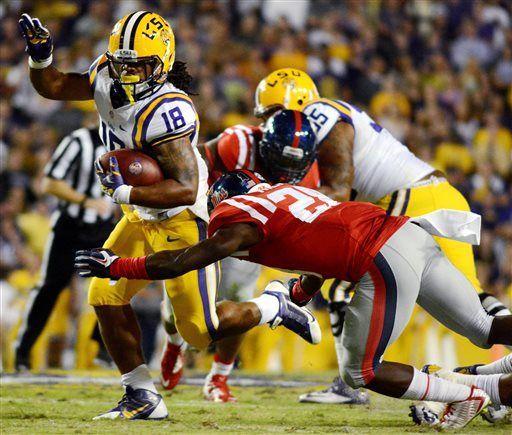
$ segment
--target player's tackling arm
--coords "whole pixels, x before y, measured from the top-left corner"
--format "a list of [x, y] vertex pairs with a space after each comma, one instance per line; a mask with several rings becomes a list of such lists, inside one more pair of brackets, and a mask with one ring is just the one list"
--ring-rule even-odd
[[195, 203], [197, 194], [199, 179], [199, 174], [196, 157], [188, 137], [184, 137], [177, 139], [168, 141], [153, 147], [153, 155], [158, 162], [166, 179], [163, 181], [150, 186], [136, 187], [132, 188], [130, 196], [130, 204], [155, 208], [170, 208], [187, 205], [191, 205]]
[[259, 242], [261, 238], [260, 233], [256, 227], [250, 224], [244, 223], [237, 223], [230, 226], [221, 228], [211, 237], [188, 249], [177, 251], [161, 251], [157, 253], [149, 255], [146, 260], [146, 270], [150, 278], [154, 280], [169, 279], [182, 275], [190, 271], [199, 269], [227, 257], [240, 250], [245, 249]]
[[26, 43], [26, 51], [29, 53], [30, 79], [37, 92], [42, 96], [49, 99], [58, 100], [88, 100], [94, 98], [89, 83], [89, 78], [87, 73], [63, 73], [51, 65], [53, 48], [52, 39], [49, 31], [43, 27], [38, 18], [32, 18], [24, 13], [19, 21], [20, 30]]
[[322, 186], [322, 192], [337, 201], [348, 201], [350, 197], [351, 188], [354, 176], [353, 155], [354, 129], [350, 124], [343, 122], [338, 122], [331, 130], [320, 146], [318, 160]]
[[117, 279], [123, 277], [130, 279], [142, 279], [157, 280], [174, 278], [190, 271], [199, 269], [229, 256], [239, 250], [247, 249], [260, 241], [262, 236], [260, 232], [254, 225], [247, 223], [236, 223], [217, 230], [213, 236], [189, 248], [171, 251], [161, 251], [146, 257], [132, 258], [119, 258], [111, 251], [104, 249], [100, 249], [85, 251], [78, 251], [75, 260], [75, 266], [78, 270], [80, 275], [85, 277], [92, 276]]

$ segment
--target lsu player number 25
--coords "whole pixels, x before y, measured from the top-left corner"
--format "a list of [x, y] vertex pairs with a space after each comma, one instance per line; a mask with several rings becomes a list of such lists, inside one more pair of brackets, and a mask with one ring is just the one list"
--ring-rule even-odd
[[[370, 116], [353, 104], [345, 101], [321, 98], [313, 80], [303, 71], [291, 68], [285, 68], [273, 72], [263, 79], [257, 87], [255, 97], [255, 115], [265, 119], [275, 111], [284, 108], [302, 111], [312, 120], [319, 143], [318, 162], [321, 181], [321, 190], [332, 198], [341, 201], [350, 199], [358, 201], [369, 201], [386, 210], [388, 214], [414, 217], [445, 208], [469, 212], [469, 205], [461, 193], [447, 181], [444, 175], [409, 151], [406, 146], [394, 138], [387, 130], [376, 123]], [[477, 291], [484, 307], [499, 307], [492, 314], [501, 309], [502, 314], [510, 313], [497, 299], [483, 291], [478, 280], [471, 245], [459, 241], [437, 237], [437, 242], [447, 257], [466, 277]], [[345, 297], [350, 284], [335, 280], [329, 287], [330, 311], [339, 365], [343, 359], [340, 343], [346, 304]], [[322, 403], [364, 403], [337, 378], [331, 387], [325, 391], [302, 396], [301, 400]], [[403, 357], [407, 349], [405, 340], [390, 350]]]
[[[175, 61], [175, 42], [171, 26], [158, 14], [139, 11], [127, 15], [117, 22], [110, 35], [107, 52], [98, 57], [86, 73], [63, 73], [52, 65], [53, 46], [50, 33], [39, 21], [25, 14], [20, 18], [20, 28], [29, 53], [30, 79], [35, 89], [44, 97], [57, 100], [94, 100], [101, 120], [100, 135], [107, 149], [125, 148], [142, 150], [157, 160], [166, 180], [150, 186], [133, 187], [126, 184], [119, 173], [115, 159], [111, 161], [110, 171], [98, 173], [102, 186], [123, 209], [125, 214], [113, 231], [104, 246], [124, 255], [144, 255], [166, 249], [185, 249], [205, 238], [208, 216], [206, 206], [207, 168], [196, 148], [200, 122], [193, 104], [186, 92], [191, 79], [183, 63]], [[104, 416], [131, 418], [164, 418], [167, 414], [165, 406], [157, 394], [141, 355], [139, 327], [129, 303], [134, 294], [147, 284], [145, 280], [131, 281], [120, 279], [112, 286], [107, 279], [93, 279], [89, 291], [89, 303], [94, 306], [108, 350], [123, 375], [123, 383], [131, 387], [127, 393], [128, 399]], [[212, 265], [165, 282], [165, 287], [174, 307], [177, 328], [186, 341], [198, 348], [206, 347], [215, 335], [218, 321], [215, 309], [216, 281], [216, 265]]]

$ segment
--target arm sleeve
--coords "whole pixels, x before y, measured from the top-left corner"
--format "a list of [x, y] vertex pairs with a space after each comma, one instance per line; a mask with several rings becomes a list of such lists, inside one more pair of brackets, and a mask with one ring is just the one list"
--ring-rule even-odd
[[75, 137], [67, 136], [60, 143], [53, 154], [50, 160], [45, 167], [44, 171], [44, 175], [50, 178], [61, 180], [65, 178], [72, 169], [80, 156], [81, 148], [79, 141]]
[[353, 126], [353, 123], [350, 109], [333, 101], [327, 100], [321, 100], [310, 104], [302, 111], [304, 112], [312, 123], [317, 137], [318, 143], [321, 143], [328, 135], [334, 126], [340, 121], [346, 122]]
[[268, 235], [268, 230], [265, 225], [267, 218], [259, 213], [257, 209], [251, 206], [232, 199], [227, 199], [217, 206], [211, 215], [208, 230], [208, 237], [211, 237], [218, 229], [238, 223], [247, 223], [254, 224], [258, 229], [264, 238]]
[[236, 125], [225, 130], [222, 134], [217, 146], [217, 150], [218, 156], [227, 170], [230, 171], [238, 169], [253, 169], [254, 153], [256, 142], [261, 135], [261, 128], [242, 125]]
[[168, 93], [157, 97], [136, 114], [133, 135], [134, 142], [139, 148], [156, 146], [163, 142], [176, 139], [187, 136], [192, 136], [197, 135], [197, 131], [199, 124], [197, 113], [192, 102], [186, 95], [178, 93]]

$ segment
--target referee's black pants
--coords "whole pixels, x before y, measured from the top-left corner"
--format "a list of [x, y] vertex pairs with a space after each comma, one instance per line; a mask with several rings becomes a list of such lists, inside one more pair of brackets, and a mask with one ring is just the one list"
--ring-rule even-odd
[[[31, 349], [43, 330], [51, 314], [60, 293], [69, 285], [74, 272], [74, 257], [77, 250], [101, 247], [113, 228], [113, 224], [109, 221], [96, 224], [86, 224], [81, 221], [63, 213], [55, 224], [47, 242], [42, 266], [40, 283], [31, 292], [25, 309], [23, 322], [18, 335], [16, 350], [16, 365], [23, 364], [28, 366]], [[99, 336], [98, 331], [94, 334]]]

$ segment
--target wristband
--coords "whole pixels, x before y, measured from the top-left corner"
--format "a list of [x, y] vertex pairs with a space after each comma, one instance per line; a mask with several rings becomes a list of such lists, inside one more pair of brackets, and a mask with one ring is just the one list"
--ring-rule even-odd
[[44, 60], [40, 61], [36, 61], [32, 59], [33, 58], [29, 56], [28, 63], [30, 68], [35, 69], [43, 69], [47, 67], [52, 63], [53, 59], [53, 55], [51, 54], [50, 53], [50, 57]]
[[130, 204], [130, 196], [133, 186], [125, 185], [120, 185], [114, 192], [112, 196], [113, 200], [118, 204]]
[[114, 278], [140, 279], [145, 280], [150, 280], [146, 268], [146, 256], [141, 257], [131, 258], [119, 258], [113, 262], [110, 266], [110, 275]]
[[290, 294], [291, 300], [295, 303], [300, 306], [306, 305], [312, 298], [314, 294], [312, 295], [308, 294], [303, 288], [301, 284], [301, 279], [299, 278], [295, 283], [291, 290]]

